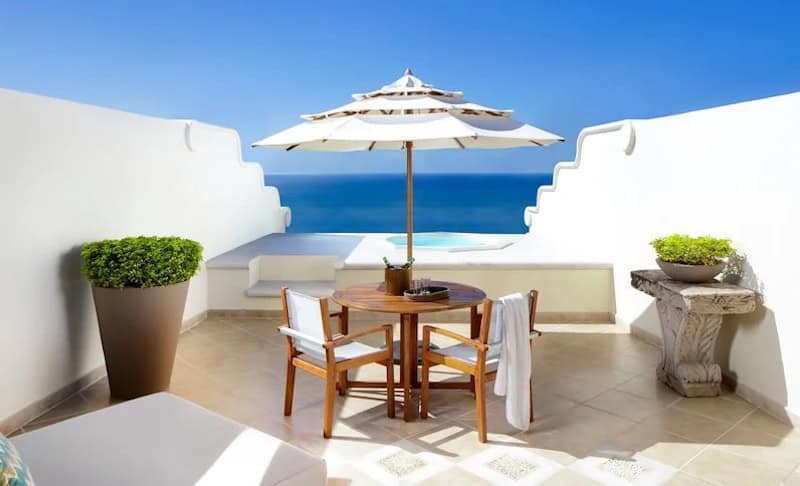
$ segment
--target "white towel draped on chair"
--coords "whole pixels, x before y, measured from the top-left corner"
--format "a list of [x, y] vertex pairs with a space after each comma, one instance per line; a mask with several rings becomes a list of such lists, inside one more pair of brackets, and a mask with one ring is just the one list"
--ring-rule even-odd
[[516, 293], [498, 299], [493, 307], [488, 345], [500, 345], [500, 355], [494, 390], [495, 395], [506, 397], [505, 404], [506, 418], [509, 424], [518, 429], [525, 431], [529, 430], [530, 408], [531, 352], [529, 322], [529, 306], [528, 297], [520, 293]]

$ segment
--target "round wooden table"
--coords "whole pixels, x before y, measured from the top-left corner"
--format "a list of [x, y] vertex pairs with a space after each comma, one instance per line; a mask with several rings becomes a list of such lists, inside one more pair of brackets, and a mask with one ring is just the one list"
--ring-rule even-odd
[[[473, 338], [478, 336], [480, 325], [478, 307], [487, 296], [483, 291], [475, 287], [451, 282], [433, 281], [431, 286], [443, 286], [449, 288], [449, 298], [430, 302], [413, 302], [401, 296], [385, 295], [383, 282], [362, 284], [335, 291], [331, 299], [342, 306], [344, 315], [350, 309], [386, 313], [399, 314], [401, 327], [400, 342], [400, 380], [403, 388], [404, 406], [404, 419], [411, 422], [417, 415], [416, 399], [412, 396], [413, 388], [419, 388], [417, 347], [418, 337], [418, 314], [470, 308], [470, 331]], [[340, 381], [343, 388], [352, 387], [370, 387], [385, 386], [385, 383], [375, 382], [351, 381], [344, 376]], [[346, 328], [341, 331], [347, 333]]]

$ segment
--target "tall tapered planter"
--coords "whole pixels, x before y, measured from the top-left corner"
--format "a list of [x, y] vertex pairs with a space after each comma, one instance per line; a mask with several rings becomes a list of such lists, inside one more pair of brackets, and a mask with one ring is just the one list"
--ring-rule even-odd
[[202, 256], [202, 247], [198, 242], [178, 237], [146, 237], [142, 236], [92, 242], [84, 245], [81, 250], [83, 261], [82, 272], [91, 283], [110, 388], [111, 396], [121, 399], [129, 399], [169, 389], [171, 377], [190, 279], [198, 272]]
[[114, 398], [129, 399], [170, 389], [169, 387], [189, 284], [189, 281], [172, 285], [148, 288], [107, 288], [93, 287], [93, 293], [98, 319], [101, 340], [105, 358], [111, 393]]

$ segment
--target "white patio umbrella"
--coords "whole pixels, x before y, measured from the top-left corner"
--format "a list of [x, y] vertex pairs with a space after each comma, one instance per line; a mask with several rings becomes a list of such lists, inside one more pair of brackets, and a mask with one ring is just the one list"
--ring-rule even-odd
[[253, 143], [253, 147], [281, 148], [287, 150], [343, 151], [406, 150], [407, 220], [407, 259], [413, 256], [413, 149], [467, 149], [478, 148], [491, 149], [525, 147], [539, 147], [564, 141], [563, 137], [512, 119], [512, 110], [496, 109], [465, 101], [461, 92], [438, 89], [415, 77], [409, 68], [401, 77], [392, 83], [372, 92], [353, 95], [354, 101], [340, 107], [312, 115], [301, 115], [305, 122]]

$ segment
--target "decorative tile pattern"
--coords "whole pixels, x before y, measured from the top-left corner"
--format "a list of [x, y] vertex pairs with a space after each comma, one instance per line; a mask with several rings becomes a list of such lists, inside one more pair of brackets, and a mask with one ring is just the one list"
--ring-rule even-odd
[[536, 464], [529, 462], [522, 458], [516, 457], [509, 454], [505, 454], [486, 463], [487, 467], [516, 481], [526, 476], [537, 467]]
[[381, 484], [416, 484], [453, 467], [453, 463], [447, 459], [405, 440], [401, 440], [393, 444], [379, 448], [353, 464], [357, 468], [367, 476]]
[[636, 461], [615, 459], [609, 459], [599, 465], [602, 470], [609, 472], [629, 482], [635, 482], [646, 470], [646, 468]]
[[598, 456], [590, 456], [580, 460], [571, 465], [571, 469], [605, 484], [625, 486], [632, 485], [653, 486], [665, 483], [677, 472], [675, 468], [636, 454], [625, 453], [620, 451], [604, 451]]
[[545, 480], [563, 468], [560, 464], [520, 447], [494, 446], [484, 451], [466, 458], [458, 463], [460, 467], [494, 484], [505, 484], [509, 485], [526, 484], [537, 484]]
[[398, 451], [388, 455], [376, 462], [396, 477], [401, 478], [410, 474], [428, 465], [425, 461], [415, 456], [404, 451]]

